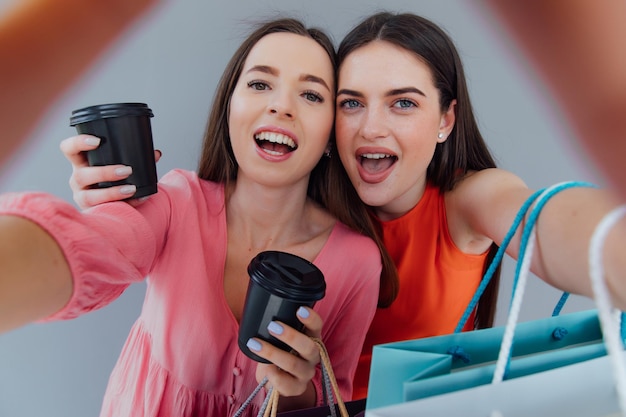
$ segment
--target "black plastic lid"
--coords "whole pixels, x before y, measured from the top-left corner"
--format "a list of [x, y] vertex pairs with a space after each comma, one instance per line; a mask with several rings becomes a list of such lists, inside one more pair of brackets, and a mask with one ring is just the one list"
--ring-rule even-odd
[[70, 126], [88, 122], [104, 118], [108, 118], [126, 116], [145, 116], [152, 117], [154, 116], [152, 110], [144, 103], [110, 103], [91, 106], [72, 111], [70, 122]]
[[252, 280], [271, 293], [286, 299], [301, 302], [312, 302], [324, 298], [326, 286], [323, 274], [314, 264], [303, 258], [289, 253], [277, 251], [266, 251], [258, 254], [248, 265], [248, 272]]

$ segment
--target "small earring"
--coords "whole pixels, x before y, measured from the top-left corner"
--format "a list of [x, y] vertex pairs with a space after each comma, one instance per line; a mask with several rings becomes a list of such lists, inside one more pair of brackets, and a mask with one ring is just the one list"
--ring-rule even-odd
[[327, 158], [331, 158], [332, 144], [333, 143], [329, 143], [326, 148], [324, 152], [324, 154]]
[[444, 137], [444, 134], [441, 132], [438, 133], [438, 138], [441, 139]]

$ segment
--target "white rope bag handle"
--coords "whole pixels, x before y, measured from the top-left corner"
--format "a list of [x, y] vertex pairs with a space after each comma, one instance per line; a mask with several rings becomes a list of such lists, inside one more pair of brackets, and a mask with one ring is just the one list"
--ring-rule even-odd
[[[525, 251], [519, 256], [518, 263], [521, 265], [517, 282], [514, 289], [514, 295], [512, 300], [506, 325], [504, 331], [503, 338], [498, 356], [492, 381], [493, 385], [503, 381], [505, 372], [509, 361], [509, 357], [512, 347], [514, 334], [519, 315], [528, 277], [532, 255], [536, 238], [536, 224], [533, 224]], [[542, 192], [537, 199], [535, 206], [536, 207], [550, 195], [551, 190], [557, 186], [553, 186]]]
[[622, 416], [626, 417], [626, 367], [624, 361], [624, 357], [622, 353], [624, 349], [620, 333], [620, 311], [612, 307], [610, 296], [604, 278], [604, 271], [602, 257], [605, 240], [612, 227], [626, 214], [626, 206], [620, 206], [608, 213], [600, 222], [594, 231], [590, 241], [589, 256], [589, 271], [594, 297], [597, 307], [604, 340], [609, 358], [611, 362], [619, 404]]
[[[610, 212], [598, 223], [590, 240], [589, 255], [589, 272], [594, 296], [607, 353], [611, 361], [621, 415], [626, 417], [626, 367], [622, 353], [624, 349], [620, 334], [620, 312], [612, 307], [609, 293], [604, 280], [604, 270], [602, 262], [602, 256], [605, 239], [611, 229], [626, 213], [626, 205], [615, 208]], [[533, 225], [526, 249], [520, 258], [521, 268], [505, 329], [502, 342], [495, 369], [492, 383], [496, 384], [503, 381], [512, 346], [513, 337], [530, 268], [530, 263], [536, 237], [535, 226]], [[546, 190], [538, 199], [538, 201], [550, 191]]]

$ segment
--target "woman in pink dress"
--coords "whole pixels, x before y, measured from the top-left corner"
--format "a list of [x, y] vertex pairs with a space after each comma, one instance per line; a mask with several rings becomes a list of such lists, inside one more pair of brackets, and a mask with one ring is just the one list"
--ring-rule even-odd
[[[237, 50], [220, 81], [208, 123], [198, 173], [175, 169], [160, 179], [158, 193], [138, 205], [119, 201], [99, 205], [81, 212], [68, 203], [45, 193], [10, 193], [0, 198], [0, 332], [38, 320], [69, 319], [109, 304], [134, 282], [147, 279], [147, 290], [142, 312], [133, 327], [113, 371], [103, 401], [101, 416], [231, 416], [265, 376], [281, 396], [280, 407], [286, 410], [321, 405], [322, 397], [319, 350], [309, 336], [321, 337], [327, 347], [343, 398], [349, 399], [359, 351], [377, 304], [380, 284], [396, 273], [344, 171], [332, 169], [325, 151], [331, 146], [335, 91], [334, 49], [326, 34], [286, 18], [261, 25]], [[271, 322], [270, 333], [293, 349], [291, 354], [252, 337], [247, 346], [272, 364], [259, 364], [241, 353], [236, 340], [249, 277], [245, 269], [252, 258], [263, 250], [279, 250], [296, 254], [314, 263], [326, 276], [326, 296], [312, 308], [300, 308], [298, 315], [305, 328], [304, 334], [279, 322]], [[244, 415], [257, 415], [264, 397], [261, 393], [246, 409]], [[96, 137], [76, 136], [72, 143], [92, 148]]]

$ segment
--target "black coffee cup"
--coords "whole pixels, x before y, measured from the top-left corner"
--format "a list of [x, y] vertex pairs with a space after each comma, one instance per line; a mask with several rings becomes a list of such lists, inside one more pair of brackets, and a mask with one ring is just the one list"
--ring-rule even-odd
[[99, 137], [101, 141], [99, 147], [87, 152], [87, 159], [90, 166], [100, 166], [116, 164], [131, 166], [133, 171], [129, 177], [121, 181], [97, 183], [100, 189], [117, 185], [132, 184], [137, 187], [136, 193], [130, 198], [143, 197], [157, 192], [157, 175], [152, 133], [150, 119], [154, 115], [145, 103], [112, 103], [96, 105], [79, 109], [72, 112], [70, 120], [70, 126], [74, 126], [79, 134], [87, 134]]
[[316, 302], [324, 297], [326, 286], [323, 274], [316, 266], [307, 260], [289, 253], [277, 251], [266, 251], [258, 254], [248, 265], [248, 272], [250, 279], [239, 330], [238, 343], [240, 348], [245, 355], [259, 362], [268, 363], [270, 362], [250, 351], [246, 344], [250, 338], [255, 337], [263, 340], [286, 351], [291, 351], [290, 347], [271, 335], [266, 327], [272, 321], [280, 321], [299, 331], [304, 331], [304, 325], [297, 319], [296, 312], [302, 306], [313, 307]]

